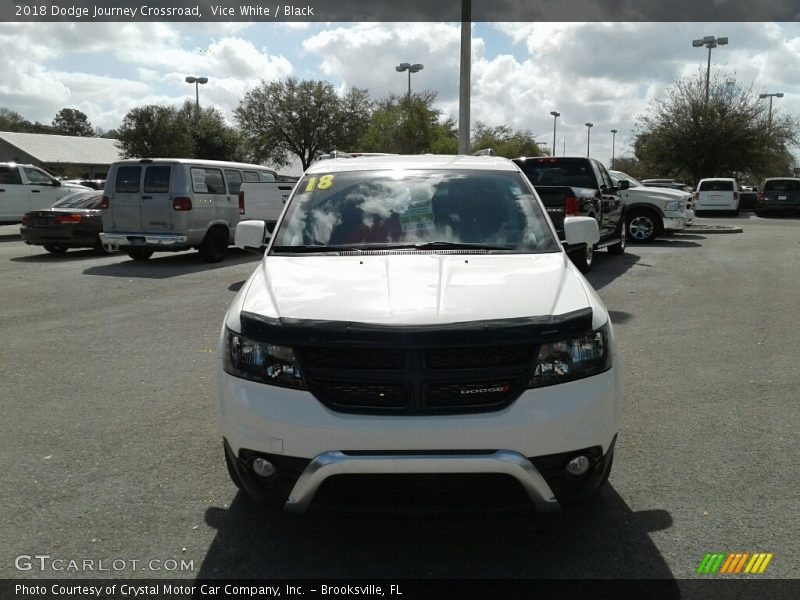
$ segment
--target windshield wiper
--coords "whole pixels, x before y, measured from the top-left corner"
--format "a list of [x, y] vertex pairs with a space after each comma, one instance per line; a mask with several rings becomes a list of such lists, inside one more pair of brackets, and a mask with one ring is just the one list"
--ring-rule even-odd
[[381, 249], [404, 249], [404, 248], [421, 250], [440, 249], [466, 249], [489, 250], [513, 250], [517, 247], [507, 245], [503, 246], [480, 243], [454, 242], [439, 241], [432, 241], [410, 244], [386, 245]]
[[271, 250], [274, 252], [299, 253], [312, 253], [335, 252], [342, 252], [346, 251], [351, 252], [363, 252], [365, 249], [352, 246], [342, 245], [325, 245], [309, 244], [311, 245], [289, 246], [274, 246]]

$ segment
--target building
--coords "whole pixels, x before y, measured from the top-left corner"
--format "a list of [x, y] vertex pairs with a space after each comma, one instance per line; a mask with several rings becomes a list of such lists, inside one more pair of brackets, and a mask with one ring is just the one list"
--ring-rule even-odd
[[0, 132], [0, 162], [13, 162], [36, 165], [57, 176], [79, 177], [90, 179], [104, 179], [111, 164], [122, 158], [115, 139], [12, 132]]

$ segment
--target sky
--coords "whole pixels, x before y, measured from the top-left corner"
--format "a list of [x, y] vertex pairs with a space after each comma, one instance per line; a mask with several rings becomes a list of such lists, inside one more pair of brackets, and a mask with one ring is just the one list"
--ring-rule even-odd
[[[438, 108], [456, 119], [458, 114], [460, 23], [0, 23], [0, 105], [18, 112], [27, 119], [49, 124], [62, 107], [76, 108], [86, 113], [92, 125], [106, 130], [118, 127], [128, 109], [147, 104], [181, 104], [195, 95], [195, 86], [185, 83], [186, 75], [207, 76], [210, 82], [200, 87], [200, 105], [218, 107], [233, 125], [233, 111], [246, 92], [262, 82], [288, 77], [327, 80], [340, 92], [355, 86], [368, 89], [373, 98], [406, 92], [407, 74], [394, 71], [400, 62], [422, 63], [425, 69], [412, 75], [412, 89], [436, 91]], [[758, 92], [784, 92], [784, 98], [774, 100], [773, 111], [800, 116], [800, 23], [474, 23], [472, 30], [472, 121], [529, 130], [542, 146], [553, 147], [553, 110], [561, 113], [557, 123], [556, 154], [586, 155], [588, 122], [592, 122], [590, 155], [609, 165], [612, 153], [612, 129], [616, 129], [615, 156], [632, 156], [636, 121], [680, 78], [706, 72], [707, 49], [692, 47], [692, 40], [706, 36], [728, 37], [730, 43], [712, 50], [712, 70]]]

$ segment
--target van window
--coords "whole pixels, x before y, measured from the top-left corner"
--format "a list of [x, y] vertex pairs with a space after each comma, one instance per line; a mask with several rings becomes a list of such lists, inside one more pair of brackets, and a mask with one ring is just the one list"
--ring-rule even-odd
[[141, 167], [137, 166], [120, 166], [117, 170], [117, 174], [115, 186], [115, 191], [118, 193], [138, 193], [140, 188]]
[[259, 182], [259, 176], [257, 172], [255, 171], [245, 171], [243, 172], [244, 178], [244, 182]]
[[703, 181], [697, 191], [734, 191], [733, 181], [729, 180], [706, 180], [708, 181]]
[[171, 170], [171, 166], [150, 166], [145, 169], [144, 188], [144, 193], [168, 193], [169, 189]]
[[763, 192], [774, 191], [778, 192], [783, 191], [800, 191], [800, 181], [791, 179], [781, 179], [768, 181], [764, 185]]
[[191, 168], [193, 191], [197, 193], [226, 194], [224, 179], [221, 171], [217, 169], [209, 169], [197, 167]]
[[271, 172], [261, 171], [260, 173], [259, 171], [260, 178], [262, 182], [272, 182], [277, 181], [275, 174]]
[[0, 169], [0, 184], [22, 184], [21, 176], [20, 176], [18, 168], [14, 167], [2, 166]]
[[225, 175], [228, 187], [229, 193], [234, 194], [238, 194], [240, 188], [242, 183], [242, 175], [238, 170], [225, 169]]

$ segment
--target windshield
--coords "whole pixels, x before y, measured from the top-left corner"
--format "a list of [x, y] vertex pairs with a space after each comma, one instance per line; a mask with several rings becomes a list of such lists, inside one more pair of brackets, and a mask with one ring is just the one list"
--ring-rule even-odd
[[65, 196], [51, 206], [54, 208], [94, 208], [93, 204], [97, 204], [99, 208], [99, 200], [102, 195], [95, 192], [79, 192]]
[[469, 247], [491, 251], [532, 252], [556, 252], [559, 246], [551, 231], [547, 218], [519, 173], [476, 170], [419, 170], [413, 171], [357, 171], [305, 176], [299, 185], [276, 234], [272, 252], [356, 250], [383, 250], [393, 248], [451, 249]]
[[640, 187], [644, 187], [644, 184], [634, 178], [630, 176], [625, 173], [617, 171], [608, 171], [611, 177], [615, 186], [618, 186], [619, 181], [625, 180], [629, 181], [629, 188]]

